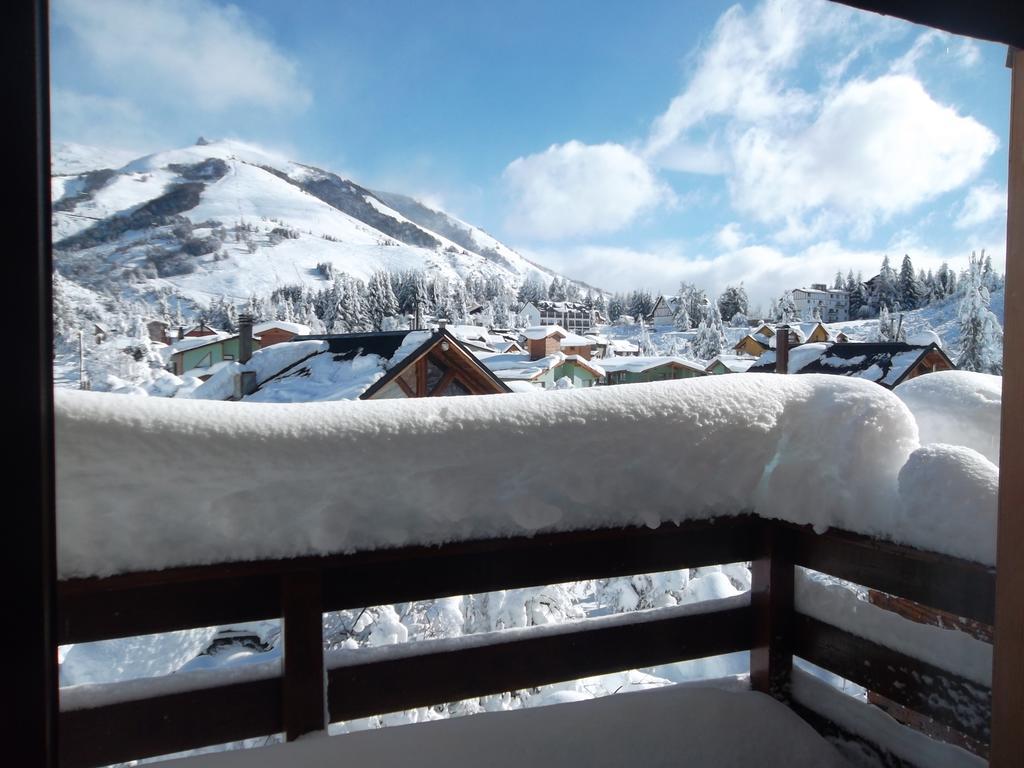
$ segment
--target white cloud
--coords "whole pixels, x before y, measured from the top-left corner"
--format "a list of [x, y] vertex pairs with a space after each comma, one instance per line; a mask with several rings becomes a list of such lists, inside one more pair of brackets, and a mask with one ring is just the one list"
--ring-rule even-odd
[[722, 248], [728, 250], [732, 250], [738, 247], [747, 239], [743, 233], [740, 224], [736, 222], [731, 222], [723, 227], [715, 236], [715, 243]]
[[734, 147], [735, 172], [730, 181], [734, 206], [762, 221], [772, 222], [826, 208], [849, 218], [868, 230], [874, 217], [886, 218], [895, 213], [903, 212], [962, 185], [975, 176], [998, 146], [997, 136], [979, 122], [933, 100], [917, 79], [902, 75], [887, 75], [870, 81], [855, 79], [828, 96], [813, 122], [802, 132], [782, 134], [767, 128], [750, 128], [740, 135]]
[[513, 207], [507, 222], [510, 229], [521, 236], [555, 239], [585, 234], [614, 232], [628, 225], [643, 213], [671, 200], [671, 192], [657, 178], [643, 159], [622, 145], [611, 143], [592, 145], [571, 141], [564, 144], [551, 146], [544, 152], [514, 159], [503, 172], [503, 181], [513, 201]]
[[961, 210], [954, 223], [955, 227], [959, 229], [968, 229], [999, 218], [1005, 219], [1007, 211], [1007, 193], [1006, 189], [996, 184], [988, 184], [971, 188], [965, 198]]
[[145, 116], [139, 108], [128, 100], [82, 93], [70, 89], [52, 88], [51, 93], [51, 122], [55, 140], [74, 141], [83, 144], [134, 150], [136, 154], [140, 155], [157, 147], [159, 143], [147, 128]]
[[850, 12], [815, 0], [768, 0], [748, 14], [737, 4], [721, 15], [707, 43], [698, 54], [694, 72], [683, 91], [672, 100], [665, 112], [654, 121], [645, 148], [645, 155], [660, 166], [676, 170], [691, 171], [689, 154], [698, 144], [685, 138], [687, 131], [714, 117], [724, 115], [746, 122], [785, 118], [806, 113], [814, 107], [814, 97], [798, 87], [785, 84], [783, 75], [797, 64], [800, 52], [815, 38], [828, 35]]
[[106, 80], [122, 92], [128, 92], [180, 106], [214, 112], [238, 106], [253, 106], [271, 109], [305, 108], [311, 101], [310, 91], [301, 83], [296, 62], [281, 52], [235, 5], [222, 6], [206, 0], [146, 0], [60, 0], [54, 4], [54, 23], [66, 29]]

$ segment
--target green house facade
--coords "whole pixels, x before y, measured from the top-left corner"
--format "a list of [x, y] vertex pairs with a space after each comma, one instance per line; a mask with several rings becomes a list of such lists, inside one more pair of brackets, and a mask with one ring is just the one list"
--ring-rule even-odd
[[[177, 375], [196, 369], [208, 369], [219, 363], [237, 361], [239, 354], [239, 337], [235, 335], [227, 338], [212, 340], [207, 343], [176, 352], [171, 357], [172, 372]], [[253, 338], [253, 351], [260, 349], [259, 340]]]
[[608, 385], [622, 384], [643, 383], [691, 378], [707, 375], [707, 372], [698, 366], [678, 358], [624, 358], [620, 360], [604, 361], [600, 362], [605, 367]]

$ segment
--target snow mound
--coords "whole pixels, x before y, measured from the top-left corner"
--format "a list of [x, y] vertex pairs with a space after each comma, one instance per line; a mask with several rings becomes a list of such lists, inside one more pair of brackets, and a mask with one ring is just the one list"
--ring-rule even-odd
[[921, 444], [940, 443], [966, 446], [980, 452], [998, 466], [1000, 432], [1002, 377], [967, 371], [942, 371], [918, 377], [896, 387], [894, 391], [907, 405], [917, 421]]
[[923, 329], [908, 335], [906, 340], [908, 344], [919, 346], [927, 346], [933, 343], [940, 347], [943, 346], [942, 340], [936, 332], [930, 329]]
[[[508, 768], [582, 765], [596, 768], [639, 765], [655, 768], [684, 765], [694, 768], [737, 768], [754, 765], [826, 768], [846, 766], [836, 749], [789, 708], [766, 695], [749, 691], [728, 691], [712, 687], [680, 685], [579, 702], [578, 697], [550, 696], [552, 705], [507, 712], [496, 712], [387, 729], [373, 729], [331, 738], [310, 738], [254, 750], [228, 751], [180, 760], [181, 768], [259, 768], [286, 765], [296, 768], [342, 765], [371, 765], [381, 768], [415, 765], [427, 768], [483, 764], [497, 768]], [[737, 738], [737, 723], [742, 724], [742, 738]]]
[[966, 447], [931, 443], [913, 452], [899, 474], [899, 492], [904, 514], [900, 534], [905, 540], [923, 548], [942, 552], [990, 564], [995, 563], [997, 506], [999, 469], [977, 451]]
[[755, 511], [763, 516], [813, 524], [820, 531], [831, 525], [882, 537], [898, 529], [897, 473], [917, 444], [917, 427], [902, 401], [873, 383], [828, 376], [784, 377], [752, 374], [560, 392], [557, 398], [543, 392], [518, 395], [359, 402], [280, 404], [124, 397], [70, 390], [56, 392], [59, 541], [59, 570], [62, 578], [195, 564], [343, 552], [413, 544], [630, 525], [647, 525]]

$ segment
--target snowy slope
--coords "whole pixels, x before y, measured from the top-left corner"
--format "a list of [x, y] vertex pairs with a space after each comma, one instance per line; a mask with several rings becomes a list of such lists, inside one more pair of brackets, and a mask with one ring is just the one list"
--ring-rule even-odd
[[[468, 278], [497, 278], [514, 289], [531, 273], [548, 280], [555, 274], [539, 267], [474, 227], [401, 195], [378, 195], [330, 172], [288, 160], [242, 142], [222, 141], [156, 153], [124, 163], [124, 158], [82, 147], [66, 149], [54, 158], [54, 166], [72, 175], [55, 176], [53, 233], [59, 270], [88, 288], [123, 283], [143, 297], [150, 289], [171, 289], [201, 304], [221, 295], [240, 301], [289, 284], [324, 285], [316, 265], [329, 262], [335, 269], [366, 281], [375, 270], [417, 270], [458, 283]], [[182, 253], [191, 234], [180, 226], [183, 217], [193, 224], [191, 251]]]

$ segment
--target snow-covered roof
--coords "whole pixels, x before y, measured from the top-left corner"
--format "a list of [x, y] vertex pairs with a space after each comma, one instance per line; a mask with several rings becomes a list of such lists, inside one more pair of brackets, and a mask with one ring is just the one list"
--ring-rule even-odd
[[637, 352], [640, 348], [637, 343], [623, 339], [613, 339], [608, 342], [608, 348], [614, 352]]
[[746, 371], [756, 362], [756, 358], [748, 356], [728, 355], [724, 355], [715, 356], [704, 369], [709, 371], [718, 363], [724, 366], [733, 373], [741, 373]]
[[570, 335], [568, 331], [556, 324], [550, 325], [532, 326], [521, 331], [521, 335], [530, 340], [543, 340], [554, 334], [560, 334], [565, 337]]
[[235, 335], [220, 331], [215, 334], [211, 335], [191, 337], [187, 337], [174, 341], [169, 347], [172, 354], [199, 348], [208, 345], [217, 343], [233, 337]]
[[565, 338], [560, 340], [560, 346], [563, 348], [568, 347], [589, 346], [593, 346], [597, 343], [592, 339], [578, 334], [568, 333]]
[[268, 321], [257, 324], [253, 326], [253, 334], [257, 336], [271, 329], [277, 329], [289, 332], [295, 335], [308, 335], [311, 330], [308, 326], [298, 323], [282, 321]]
[[677, 365], [703, 373], [705, 369], [698, 363], [676, 356], [649, 356], [647, 357], [627, 357], [602, 359], [600, 364], [607, 372], [624, 371], [640, 373], [665, 365]]
[[[904, 343], [811, 343], [792, 347], [789, 352], [788, 373], [825, 373], [866, 379], [890, 388], [894, 386], [929, 352], [935, 350], [942, 356], [951, 368], [955, 367], [942, 350], [935, 345], [917, 346]], [[773, 348], [763, 354], [747, 372], [775, 372], [776, 352]]]

